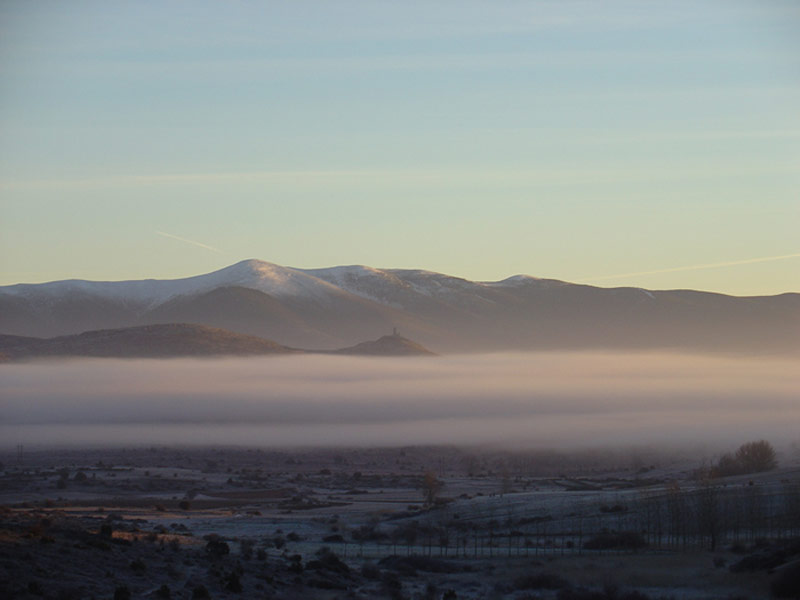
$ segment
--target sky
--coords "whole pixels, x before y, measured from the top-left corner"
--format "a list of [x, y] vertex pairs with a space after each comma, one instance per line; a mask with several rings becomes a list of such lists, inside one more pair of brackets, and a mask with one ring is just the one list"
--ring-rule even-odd
[[703, 289], [744, 296], [800, 291], [800, 5], [795, 1], [456, 1], [132, 2], [107, 1], [37, 2], [6, 0], [0, 4], [0, 285], [71, 278], [108, 280], [182, 277], [208, 272], [251, 257], [301, 269], [357, 263], [382, 268], [423, 268], [477, 280], [498, 280], [519, 273], [606, 286]]

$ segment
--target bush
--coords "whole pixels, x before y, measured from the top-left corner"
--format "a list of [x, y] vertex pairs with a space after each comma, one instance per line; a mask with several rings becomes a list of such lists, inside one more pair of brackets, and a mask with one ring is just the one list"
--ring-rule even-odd
[[777, 467], [776, 453], [772, 445], [767, 440], [761, 440], [746, 443], [740, 446], [734, 454], [725, 454], [719, 459], [716, 469], [717, 474], [724, 476], [736, 475], [768, 471]]
[[643, 548], [647, 546], [647, 542], [642, 535], [636, 532], [603, 532], [592, 537], [584, 543], [584, 548], [592, 550], [621, 549], [626, 549], [631, 550]]
[[737, 451], [734, 458], [745, 469], [744, 473], [761, 472], [771, 470], [777, 467], [776, 452], [770, 443], [766, 440], [744, 443]]
[[225, 578], [225, 589], [232, 592], [237, 593], [241, 593], [243, 590], [239, 575], [235, 572], [230, 572]]
[[439, 591], [437, 587], [434, 583], [428, 582], [425, 589], [424, 596], [423, 595], [424, 600], [436, 600], [439, 596]]
[[461, 566], [446, 560], [430, 557], [416, 555], [408, 556], [401, 556], [393, 555], [381, 559], [378, 564], [385, 569], [390, 569], [404, 575], [413, 576], [418, 571], [434, 573], [455, 573], [464, 570]]
[[156, 597], [160, 599], [167, 600], [171, 599], [171, 591], [169, 587], [164, 583], [156, 592]]
[[298, 554], [294, 554], [289, 557], [289, 565], [287, 566], [287, 570], [292, 573], [299, 574], [303, 572], [302, 556]]
[[621, 513], [627, 511], [627, 507], [623, 505], [619, 504], [615, 504], [610, 506], [603, 503], [600, 507], [600, 512], [607, 513]]
[[323, 570], [337, 573], [343, 575], [349, 575], [350, 569], [338, 556], [327, 548], [323, 547], [316, 553], [318, 558], [307, 563], [306, 568], [310, 570]]
[[228, 544], [215, 535], [210, 535], [205, 549], [206, 553], [213, 557], [221, 557], [230, 553], [230, 548]]
[[796, 598], [800, 597], [800, 564], [796, 564], [781, 570], [771, 584], [771, 595], [777, 598]]
[[132, 561], [129, 566], [134, 573], [138, 575], [142, 575], [146, 570], [146, 565], [141, 559], [137, 558]]
[[131, 592], [127, 586], [123, 585], [124, 586], [119, 586], [115, 589], [113, 598], [116, 600], [131, 600]]
[[255, 541], [251, 539], [243, 539], [239, 541], [240, 547], [240, 554], [243, 560], [248, 560], [252, 559], [253, 554], [253, 550], [255, 545]]
[[621, 593], [616, 585], [612, 584], [607, 586], [601, 591], [588, 589], [581, 587], [574, 588], [570, 587], [560, 589], [557, 595], [557, 600], [651, 600], [649, 596], [639, 591], [635, 590], [623, 591]]
[[369, 562], [362, 564], [361, 571], [361, 575], [365, 578], [369, 580], [375, 580], [379, 579], [381, 575], [381, 571], [374, 563]]
[[515, 579], [514, 584], [515, 589], [519, 590], [540, 589], [544, 589], [555, 590], [564, 588], [569, 586], [569, 582], [564, 578], [554, 574], [546, 573], [540, 573], [536, 574], [522, 576]]

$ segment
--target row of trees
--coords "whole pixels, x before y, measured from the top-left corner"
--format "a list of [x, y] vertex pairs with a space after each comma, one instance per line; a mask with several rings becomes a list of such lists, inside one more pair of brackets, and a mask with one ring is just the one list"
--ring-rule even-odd
[[530, 556], [601, 551], [626, 552], [644, 548], [677, 550], [708, 549], [713, 551], [725, 545], [752, 545], [762, 539], [780, 539], [800, 536], [800, 481], [761, 486], [744, 484], [722, 486], [711, 480], [690, 483], [686, 489], [675, 483], [664, 490], [621, 496], [611, 508], [579, 501], [559, 511], [565, 516], [549, 515], [537, 510], [535, 515], [516, 512], [510, 503], [506, 510], [500, 498], [494, 508], [487, 504], [466, 512], [462, 506], [457, 513], [447, 506], [407, 520], [375, 522], [354, 531], [351, 539], [359, 545], [358, 552], [366, 556], [402, 554], [454, 557]]
[[[503, 515], [502, 505], [495, 502], [481, 503], [458, 514], [448, 507], [440, 507], [412, 520], [393, 526], [375, 522], [365, 531], [354, 532], [353, 539], [359, 543], [390, 544], [394, 547], [406, 546], [407, 552], [432, 554], [437, 547], [440, 554], [491, 556], [497, 554], [536, 554], [540, 552], [570, 552], [595, 549], [637, 549], [645, 546], [675, 549], [705, 547], [713, 550], [723, 543], [753, 543], [756, 539], [800, 535], [800, 481], [755, 485], [751, 482], [722, 483], [716, 476], [766, 471], [777, 467], [775, 450], [769, 442], [760, 440], [743, 444], [734, 453], [725, 455], [711, 468], [698, 471], [698, 480], [686, 482], [683, 488], [676, 482], [663, 489], [628, 495], [612, 506], [578, 502], [570, 511], [561, 506], [557, 512], [569, 516], [555, 517], [536, 510], [534, 514], [514, 515], [511, 508]], [[427, 472], [421, 481], [424, 504], [432, 509], [444, 484], [433, 472]]]

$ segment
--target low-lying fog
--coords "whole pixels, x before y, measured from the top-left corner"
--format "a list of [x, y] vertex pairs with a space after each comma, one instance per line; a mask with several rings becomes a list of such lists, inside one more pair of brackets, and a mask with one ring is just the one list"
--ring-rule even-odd
[[122, 360], [105, 359], [4, 365], [0, 368], [0, 438], [8, 448], [16, 444], [112, 444], [363, 445], [393, 445], [441, 443], [505, 443], [536, 447], [578, 448], [602, 445], [703, 443], [721, 448], [764, 437], [778, 443], [800, 440], [800, 371], [794, 361], [699, 356], [569, 353], [447, 356], [434, 358], [367, 358], [316, 356], [214, 359]]

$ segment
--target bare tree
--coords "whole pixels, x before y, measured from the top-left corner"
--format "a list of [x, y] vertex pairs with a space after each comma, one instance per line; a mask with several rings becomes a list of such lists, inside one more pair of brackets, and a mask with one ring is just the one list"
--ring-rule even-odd
[[719, 491], [714, 482], [709, 478], [704, 478], [701, 483], [698, 493], [698, 502], [697, 511], [700, 534], [709, 538], [710, 544], [710, 549], [712, 552], [716, 550], [718, 539], [722, 529], [721, 522]]
[[742, 468], [744, 473], [761, 472], [771, 470], [777, 467], [777, 462], [776, 453], [772, 445], [767, 440], [760, 440], [746, 443], [739, 447], [734, 457]]
[[425, 504], [430, 506], [436, 503], [436, 499], [444, 484], [438, 478], [434, 472], [429, 471], [424, 474], [422, 485]]

